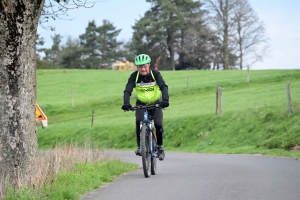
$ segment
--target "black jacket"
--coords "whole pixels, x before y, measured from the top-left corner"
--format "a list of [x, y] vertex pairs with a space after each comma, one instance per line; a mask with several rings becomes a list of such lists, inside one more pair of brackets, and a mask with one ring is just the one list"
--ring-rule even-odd
[[[149, 83], [151, 80], [151, 82], [156, 81], [162, 93], [162, 101], [170, 102], [169, 101], [168, 86], [166, 85], [164, 80], [159, 71], [151, 69], [150, 69], [152, 72], [155, 79], [155, 81], [153, 78], [151, 74], [151, 72], [148, 74], [144, 76], [140, 74], [139, 75], [137, 82], [137, 83], [141, 83], [141, 82], [145, 83]], [[136, 71], [132, 73], [129, 78], [124, 91], [124, 95], [123, 100], [124, 100], [124, 104], [129, 104], [130, 102], [130, 97], [132, 92], [136, 85], [136, 78], [138, 71]], [[139, 105], [143, 104], [144, 103], [140, 102], [137, 98], [136, 104]]]

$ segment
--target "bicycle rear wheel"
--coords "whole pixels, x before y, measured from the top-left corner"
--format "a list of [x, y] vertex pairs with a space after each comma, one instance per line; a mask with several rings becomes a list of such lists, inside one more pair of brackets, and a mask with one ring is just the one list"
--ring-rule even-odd
[[150, 172], [151, 158], [149, 142], [149, 134], [147, 132], [147, 128], [146, 126], [142, 126], [141, 133], [141, 138], [140, 136], [141, 142], [141, 146], [142, 162], [144, 175], [146, 178], [150, 177]]

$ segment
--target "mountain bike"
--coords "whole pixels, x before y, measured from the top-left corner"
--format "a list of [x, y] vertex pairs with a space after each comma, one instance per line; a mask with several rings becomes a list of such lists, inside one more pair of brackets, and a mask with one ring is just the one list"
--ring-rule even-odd
[[142, 121], [140, 123], [140, 148], [141, 152], [143, 169], [144, 175], [146, 178], [150, 177], [150, 172], [152, 176], [156, 174], [157, 164], [158, 151], [157, 146], [157, 139], [156, 135], [154, 131], [154, 118], [153, 111], [160, 108], [159, 104], [149, 104], [151, 105], [146, 105], [134, 106], [131, 110], [133, 111], [137, 109], [144, 109], [144, 117]]

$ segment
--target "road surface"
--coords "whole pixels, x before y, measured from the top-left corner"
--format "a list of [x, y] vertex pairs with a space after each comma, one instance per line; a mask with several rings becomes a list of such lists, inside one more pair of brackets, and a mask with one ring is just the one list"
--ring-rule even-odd
[[[164, 161], [158, 161], [157, 168], [157, 175], [151, 175], [149, 179], [144, 177], [142, 167], [135, 171], [121, 176], [111, 183], [83, 196], [82, 200], [147, 200], [194, 200], [198, 199], [205, 200], [300, 200], [300, 163], [299, 159], [274, 157], [257, 155], [228, 155], [210, 154], [190, 153], [166, 152], [166, 157]], [[139, 164], [141, 167], [141, 157], [134, 154], [133, 151], [116, 151], [111, 153], [120, 157], [121, 160]]]

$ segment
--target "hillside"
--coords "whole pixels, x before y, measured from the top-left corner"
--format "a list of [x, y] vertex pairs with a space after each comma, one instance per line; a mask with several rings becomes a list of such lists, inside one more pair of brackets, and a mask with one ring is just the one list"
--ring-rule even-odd
[[[162, 75], [169, 87], [170, 99], [170, 107], [164, 111], [165, 149], [175, 151], [190, 151], [210, 153], [259, 153], [273, 155], [300, 157], [300, 153], [296, 151], [289, 151], [294, 147], [300, 146], [299, 127], [300, 115], [300, 70], [258, 70], [250, 72], [250, 83], [246, 83], [246, 71], [233, 70], [229, 71], [202, 71], [161, 71]], [[78, 144], [89, 143], [92, 147], [109, 148], [135, 149], [134, 112], [124, 112], [120, 109], [122, 105], [123, 91], [128, 78], [131, 72], [103, 70], [37, 70], [37, 102], [48, 117], [48, 128], [44, 129], [38, 126], [39, 149], [53, 148], [56, 143], [67, 143], [75, 140]], [[216, 87], [218, 83], [223, 88], [222, 95], [222, 102], [223, 114], [216, 116]], [[292, 101], [293, 114], [289, 116], [286, 87], [286, 81], [289, 81]], [[133, 92], [131, 103], [134, 104], [136, 96]], [[92, 127], [92, 111], [95, 113]]]

